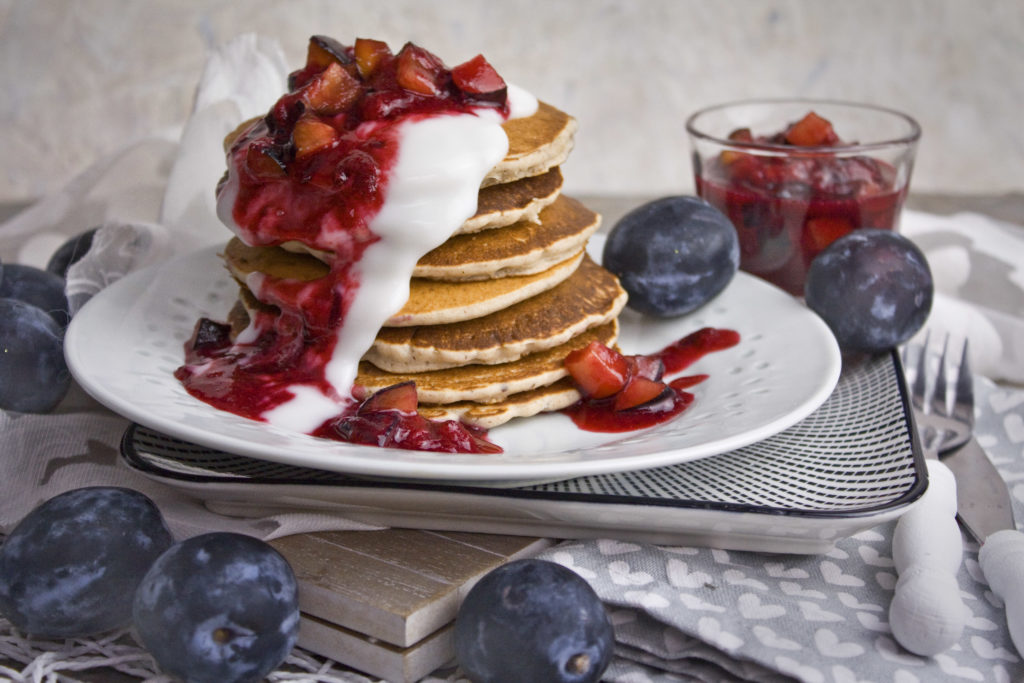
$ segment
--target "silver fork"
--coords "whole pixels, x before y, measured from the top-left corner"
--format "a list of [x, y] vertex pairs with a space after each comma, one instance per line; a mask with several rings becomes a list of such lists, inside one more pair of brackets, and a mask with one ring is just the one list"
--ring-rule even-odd
[[927, 336], [917, 360], [911, 393], [915, 421], [926, 458], [929, 484], [924, 494], [899, 520], [893, 533], [892, 550], [894, 564], [899, 575], [889, 613], [890, 627], [894, 636], [905, 648], [919, 655], [931, 656], [945, 650], [958, 641], [970, 612], [962, 601], [956, 577], [963, 555], [962, 536], [956, 519], [957, 509], [956, 484], [953, 474], [938, 458], [939, 454], [961, 446], [970, 439], [973, 428], [973, 393], [965, 343], [950, 406], [946, 365], [948, 337], [944, 342], [936, 371], [930, 372], [929, 340]]
[[[968, 345], [965, 341], [957, 371], [951, 409], [948, 394], [947, 366], [948, 336], [944, 341], [936, 373], [927, 371], [930, 357], [928, 336], [919, 352], [911, 392], [911, 400], [914, 410], [918, 431], [926, 458], [932, 458], [960, 447], [969, 440], [972, 434], [974, 421], [974, 405], [972, 377], [968, 363]], [[934, 374], [933, 387], [928, 386], [927, 377]]]

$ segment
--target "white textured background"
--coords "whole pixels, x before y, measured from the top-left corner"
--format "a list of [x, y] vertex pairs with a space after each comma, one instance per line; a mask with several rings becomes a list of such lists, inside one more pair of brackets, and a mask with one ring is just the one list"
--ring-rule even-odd
[[396, 49], [410, 39], [437, 53], [451, 66], [482, 51], [506, 78], [577, 116], [581, 124], [576, 151], [565, 168], [569, 190], [579, 193], [648, 194], [692, 191], [684, 118], [702, 105], [752, 96], [822, 96], [872, 102], [904, 110], [918, 119], [925, 130], [911, 187], [926, 192], [987, 193], [1024, 190], [1024, 5], [1022, 0], [543, 0], [146, 0], [0, 0], [0, 201], [31, 199], [57, 187], [92, 161], [136, 136], [179, 127], [188, 114], [193, 90], [209, 48], [250, 30], [277, 38], [294, 66], [300, 66], [309, 34], [326, 33], [348, 44], [358, 36], [384, 38]]

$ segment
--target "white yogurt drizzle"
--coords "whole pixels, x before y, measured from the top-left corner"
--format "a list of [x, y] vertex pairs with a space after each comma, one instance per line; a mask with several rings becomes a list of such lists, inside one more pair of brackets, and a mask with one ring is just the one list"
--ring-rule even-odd
[[[380, 328], [408, 299], [410, 278], [418, 260], [449, 238], [477, 209], [477, 198], [482, 179], [508, 152], [508, 142], [499, 113], [481, 107], [476, 114], [446, 114], [401, 123], [398, 157], [390, 172], [383, 205], [369, 226], [381, 239], [366, 249], [358, 266], [360, 285], [340, 329], [336, 330], [336, 346], [325, 370], [326, 380], [341, 397], [350, 398], [360, 359], [371, 346]], [[345, 409], [337, 400], [306, 384], [288, 387], [294, 398], [260, 415], [269, 423], [285, 429], [309, 433]], [[510, 119], [533, 115], [538, 105], [536, 98], [525, 90], [509, 84], [508, 95]], [[226, 187], [220, 198], [233, 203], [219, 208], [222, 219], [229, 216], [238, 189]]]

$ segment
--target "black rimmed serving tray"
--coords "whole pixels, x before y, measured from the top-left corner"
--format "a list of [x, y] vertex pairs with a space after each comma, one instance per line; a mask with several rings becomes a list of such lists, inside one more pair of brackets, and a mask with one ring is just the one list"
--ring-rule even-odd
[[898, 355], [894, 352], [847, 361], [838, 384], [827, 400], [804, 420], [770, 438], [736, 450], [671, 466], [603, 474], [513, 488], [492, 488], [476, 485], [373, 480], [235, 455], [186, 442], [137, 424], [124, 434], [121, 456], [130, 468], [203, 501], [212, 510], [230, 515], [264, 516], [285, 510], [327, 512], [357, 521], [393, 527], [565, 538], [605, 537], [667, 545], [694, 545], [778, 553], [825, 553], [840, 539], [898, 516], [925, 491], [927, 480]]

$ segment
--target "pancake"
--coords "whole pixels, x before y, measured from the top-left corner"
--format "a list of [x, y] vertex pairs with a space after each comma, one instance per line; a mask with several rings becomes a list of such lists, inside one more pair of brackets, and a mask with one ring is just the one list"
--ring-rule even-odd
[[421, 325], [436, 325], [470, 320], [488, 315], [537, 295], [557, 285], [575, 272], [584, 257], [583, 250], [541, 273], [495, 279], [460, 282], [450, 282], [413, 278], [410, 282], [409, 299], [399, 312], [389, 318], [385, 323], [385, 327], [405, 327]]
[[569, 375], [563, 360], [571, 351], [585, 346], [594, 340], [611, 346], [617, 338], [618, 325], [615, 320], [588, 330], [565, 343], [550, 349], [525, 356], [515, 361], [494, 365], [471, 365], [419, 373], [388, 373], [365, 361], [360, 363], [356, 383], [360, 395], [369, 395], [389, 386], [407, 381], [415, 381], [421, 403], [426, 404], [445, 404], [467, 401], [478, 403], [491, 403], [504, 400], [512, 395], [550, 385]]
[[[566, 279], [577, 269], [585, 254], [582, 250], [541, 273], [497, 279], [462, 282], [448, 282], [415, 278], [410, 281], [409, 297], [404, 306], [387, 321], [385, 325], [398, 327], [452, 323], [484, 316], [525, 300], [555, 286]], [[274, 278], [306, 282], [323, 277], [329, 273], [329, 266], [309, 255], [290, 252], [278, 247], [253, 247], [246, 245], [237, 238], [232, 238], [226, 246], [223, 255], [229, 271], [243, 286], [251, 273], [258, 272]]]
[[561, 196], [539, 214], [539, 222], [522, 221], [506, 227], [452, 237], [420, 259], [413, 273], [414, 277], [452, 281], [497, 278], [538, 273], [551, 267], [583, 249], [588, 239], [600, 227], [600, 216], [576, 200], [565, 196]]
[[532, 116], [508, 120], [502, 125], [509, 139], [509, 149], [506, 157], [489, 172], [482, 183], [482, 187], [509, 182], [526, 177], [535, 176], [563, 163], [573, 148], [573, 139], [578, 126], [574, 118], [547, 103], [539, 102], [537, 111]]
[[491, 429], [516, 418], [533, 416], [543, 412], [557, 411], [568, 407], [577, 402], [581, 396], [571, 379], [564, 378], [550, 385], [515, 394], [495, 403], [483, 404], [465, 401], [443, 405], [439, 404], [419, 404], [419, 413], [428, 419], [439, 420], [458, 420], [466, 424], [485, 429]]
[[455, 234], [466, 234], [486, 229], [506, 226], [522, 221], [537, 221], [541, 210], [552, 203], [559, 196], [563, 183], [561, 169], [557, 166], [541, 174], [506, 183], [493, 185], [481, 189], [479, 193], [476, 213], [459, 228]]
[[292, 252], [276, 247], [257, 247], [249, 246], [234, 236], [227, 244], [222, 255], [230, 273], [239, 281], [244, 282], [247, 275], [253, 272], [259, 272], [277, 279], [291, 279], [307, 282], [326, 276], [330, 271], [330, 267], [325, 263], [307, 254]]
[[579, 268], [567, 279], [555, 287], [519, 303], [483, 317], [453, 324], [382, 329], [364, 359], [389, 372], [421, 372], [470, 364], [493, 364], [509, 362], [529, 354], [555, 347], [588, 329], [609, 322], [621, 312], [627, 297], [615, 276], [585, 257]]

